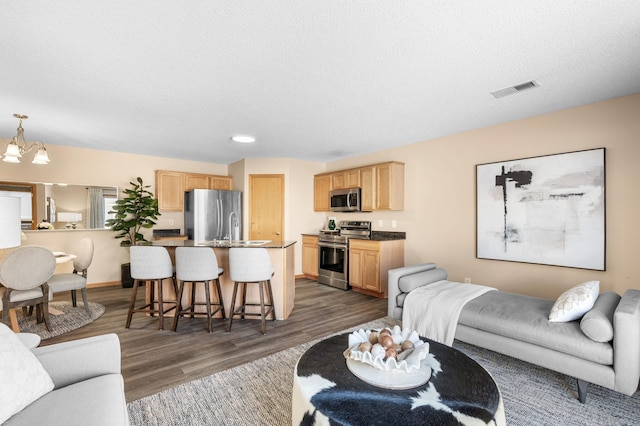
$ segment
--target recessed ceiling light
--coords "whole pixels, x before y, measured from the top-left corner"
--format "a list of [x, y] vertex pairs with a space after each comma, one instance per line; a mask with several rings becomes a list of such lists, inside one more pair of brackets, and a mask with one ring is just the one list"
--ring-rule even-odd
[[256, 141], [255, 137], [247, 135], [233, 135], [231, 139], [236, 142], [243, 143], [252, 143]]

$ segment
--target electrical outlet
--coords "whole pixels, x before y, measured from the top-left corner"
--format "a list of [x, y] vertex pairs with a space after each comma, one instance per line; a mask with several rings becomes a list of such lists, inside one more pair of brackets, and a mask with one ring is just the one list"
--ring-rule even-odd
[[391, 222], [391, 226], [392, 228], [396, 228], [397, 224], [396, 220], [392, 220]]
[[469, 277], [465, 277], [464, 280], [465, 283], [471, 283], [471, 279]]
[[383, 220], [381, 219], [379, 220], [378, 221], [378, 226], [379, 228], [383, 228]]

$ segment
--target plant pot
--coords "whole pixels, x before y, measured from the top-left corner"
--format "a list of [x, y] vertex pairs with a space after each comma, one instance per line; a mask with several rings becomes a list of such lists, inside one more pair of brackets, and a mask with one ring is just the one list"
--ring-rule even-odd
[[130, 273], [130, 263], [124, 263], [126, 264], [121, 264], [121, 279], [122, 287], [125, 288], [132, 288], [133, 286], [133, 280]]

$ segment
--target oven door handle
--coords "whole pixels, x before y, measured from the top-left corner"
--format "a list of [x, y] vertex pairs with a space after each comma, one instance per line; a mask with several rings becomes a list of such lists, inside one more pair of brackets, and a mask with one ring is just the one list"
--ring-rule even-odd
[[318, 244], [319, 247], [333, 248], [336, 249], [347, 249], [347, 245], [341, 244], [336, 244], [320, 242]]

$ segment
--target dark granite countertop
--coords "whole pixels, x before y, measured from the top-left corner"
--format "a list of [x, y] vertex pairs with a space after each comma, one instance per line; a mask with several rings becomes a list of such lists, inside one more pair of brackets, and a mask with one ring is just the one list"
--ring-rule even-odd
[[372, 231], [371, 240], [378, 241], [401, 240], [406, 240], [406, 232], [399, 232], [379, 231]]

